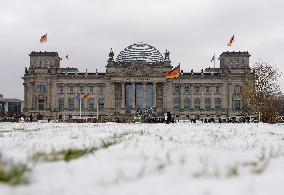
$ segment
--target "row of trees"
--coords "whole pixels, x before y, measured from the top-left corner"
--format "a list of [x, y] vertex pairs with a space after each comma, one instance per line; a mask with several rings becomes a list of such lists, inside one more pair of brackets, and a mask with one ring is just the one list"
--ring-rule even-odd
[[275, 98], [275, 93], [280, 93], [280, 88], [278, 80], [281, 75], [278, 68], [268, 63], [262, 61], [256, 63], [252, 69], [252, 73], [250, 79], [250, 80], [244, 88], [243, 97], [243, 106], [242, 110], [245, 115], [259, 114], [260, 118], [260, 121], [267, 123], [273, 123], [277, 122], [278, 114], [278, 110]]

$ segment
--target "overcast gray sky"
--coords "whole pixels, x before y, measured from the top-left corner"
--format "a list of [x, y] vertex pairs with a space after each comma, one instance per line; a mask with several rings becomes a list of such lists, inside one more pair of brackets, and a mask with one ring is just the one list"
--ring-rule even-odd
[[[14, 97], [23, 98], [23, 82], [21, 78], [24, 73], [24, 67], [29, 67], [29, 58], [28, 54], [32, 51], [57, 51], [62, 58], [69, 54], [71, 61], [61, 60], [61, 67], [76, 66], [82, 72], [87, 68], [89, 72], [104, 71], [110, 48], [114, 50], [116, 56], [126, 47], [135, 42], [145, 42], [154, 46], [163, 53], [167, 48], [171, 53], [172, 64], [176, 65], [180, 62], [185, 72], [193, 68], [196, 72], [204, 68], [213, 65], [210, 61], [215, 51], [218, 56], [223, 50], [248, 51], [252, 54], [251, 65], [259, 59], [275, 64], [284, 73], [284, 26], [283, 22], [284, 16], [284, 1], [280, 0], [173, 0], [65, 0], [0, 0], [0, 93], [7, 97]], [[236, 42], [231, 49], [226, 46], [226, 42], [234, 33]], [[43, 45], [39, 44], [39, 37], [48, 32], [48, 43]], [[282, 75], [280, 83], [284, 92], [284, 79]]]

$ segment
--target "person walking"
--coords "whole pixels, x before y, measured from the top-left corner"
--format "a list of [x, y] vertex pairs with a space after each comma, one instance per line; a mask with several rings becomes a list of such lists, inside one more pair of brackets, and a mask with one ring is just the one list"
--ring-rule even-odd
[[167, 124], [171, 123], [172, 119], [172, 117], [170, 112], [171, 111], [167, 112]]
[[30, 114], [29, 119], [30, 123], [31, 122], [33, 121], [33, 117], [32, 114]]

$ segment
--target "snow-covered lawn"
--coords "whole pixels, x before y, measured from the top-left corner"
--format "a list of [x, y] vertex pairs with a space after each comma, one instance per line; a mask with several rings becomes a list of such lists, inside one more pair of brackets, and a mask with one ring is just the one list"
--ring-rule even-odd
[[265, 124], [192, 124], [188, 123], [168, 124], [117, 124], [113, 123], [99, 124], [65, 124], [55, 123], [51, 124], [35, 123], [0, 123], [0, 181], [7, 174], [13, 175], [4, 182], [0, 182], [0, 195], [7, 195], [103, 195], [107, 194], [120, 195], [165, 195], [170, 194], [201, 195], [256, 195], [267, 194], [280, 195], [284, 194], [284, 124], [271, 125]]

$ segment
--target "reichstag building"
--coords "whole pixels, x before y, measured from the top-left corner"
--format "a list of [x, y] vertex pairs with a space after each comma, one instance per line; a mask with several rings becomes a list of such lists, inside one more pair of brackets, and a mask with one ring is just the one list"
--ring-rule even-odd
[[44, 118], [51, 117], [57, 118], [78, 116], [80, 112], [82, 116], [98, 116], [108, 118], [115, 118], [132, 117], [139, 110], [144, 111], [149, 110], [157, 116], [164, 117], [164, 113], [169, 111], [173, 114], [182, 118], [223, 117], [240, 115], [242, 106], [242, 92], [243, 88], [249, 80], [251, 74], [251, 70], [249, 66], [249, 60], [250, 54], [247, 52], [224, 52], [219, 56], [220, 65], [217, 69], [208, 67], [200, 72], [196, 72], [192, 70], [183, 70], [180, 79], [166, 79], [165, 75], [175, 67], [171, 63], [169, 51], [165, 51], [164, 55], [154, 47], [148, 44], [142, 43], [136, 43], [127, 47], [115, 57], [113, 51], [110, 51], [106, 65], [106, 72], [79, 72], [76, 67], [70, 67], [64, 68], [60, 66], [61, 59], [57, 52], [36, 52], [34, 51], [29, 54], [30, 58], [30, 66], [26, 69], [23, 77], [24, 83], [24, 112], [26, 116], [31, 114], [36, 115], [42, 115]]

